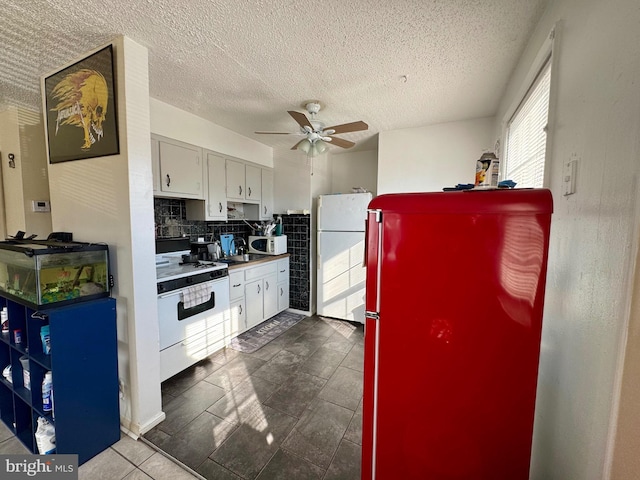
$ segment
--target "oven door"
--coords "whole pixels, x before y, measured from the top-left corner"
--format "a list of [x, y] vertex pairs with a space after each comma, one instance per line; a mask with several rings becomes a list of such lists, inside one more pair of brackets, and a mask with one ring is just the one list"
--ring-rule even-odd
[[223, 323], [229, 307], [229, 286], [228, 277], [208, 282], [212, 287], [213, 293], [208, 301], [185, 310], [182, 295], [185, 289], [181, 289], [158, 295], [158, 310], [160, 345], [161, 351], [175, 344], [186, 341], [190, 338], [205, 332], [218, 324]]

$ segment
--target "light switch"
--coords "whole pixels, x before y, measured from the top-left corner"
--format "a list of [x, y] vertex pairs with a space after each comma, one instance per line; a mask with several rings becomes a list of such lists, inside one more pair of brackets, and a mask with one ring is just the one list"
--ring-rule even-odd
[[572, 155], [572, 159], [564, 163], [563, 170], [563, 179], [562, 177], [563, 185], [563, 195], [567, 196], [575, 193], [576, 189], [576, 183], [577, 165], [578, 161], [576, 157]]

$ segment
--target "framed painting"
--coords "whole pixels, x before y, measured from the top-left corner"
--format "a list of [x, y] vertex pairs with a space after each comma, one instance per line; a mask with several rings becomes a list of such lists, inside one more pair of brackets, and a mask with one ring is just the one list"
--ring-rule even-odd
[[48, 152], [50, 163], [56, 163], [119, 154], [119, 144], [116, 106], [114, 65], [112, 44], [65, 68], [44, 78], [43, 89]]

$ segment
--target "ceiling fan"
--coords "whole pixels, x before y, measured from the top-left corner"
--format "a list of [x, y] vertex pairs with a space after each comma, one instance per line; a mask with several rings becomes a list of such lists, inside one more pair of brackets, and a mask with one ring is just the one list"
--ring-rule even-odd
[[368, 126], [365, 122], [359, 121], [327, 127], [324, 123], [316, 119], [316, 116], [322, 107], [320, 101], [315, 100], [302, 103], [302, 107], [306, 109], [312, 120], [309, 120], [305, 114], [295, 111], [287, 111], [300, 126], [300, 132], [293, 133], [287, 132], [254, 132], [257, 134], [271, 134], [304, 135], [305, 138], [296, 143], [291, 149], [293, 150], [300, 149], [312, 157], [325, 152], [328, 149], [327, 144], [332, 144], [344, 148], [350, 148], [354, 146], [354, 142], [333, 136], [339, 134], [367, 130]]

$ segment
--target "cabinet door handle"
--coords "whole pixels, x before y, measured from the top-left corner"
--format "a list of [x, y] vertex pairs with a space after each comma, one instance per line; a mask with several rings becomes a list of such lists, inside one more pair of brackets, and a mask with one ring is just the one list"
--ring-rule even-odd
[[268, 207], [264, 206], [264, 214], [268, 213], [267, 212], [267, 208]]
[[242, 305], [238, 305], [239, 315], [242, 315]]
[[269, 286], [268, 282], [265, 281], [265, 290], [268, 290], [269, 288]]
[[219, 212], [222, 213], [222, 205], [220, 201], [219, 204]]
[[171, 182], [170, 176], [168, 173], [166, 176], [166, 183], [167, 187], [169, 187]]
[[283, 289], [281, 286], [280, 292], [280, 296], [283, 296]]
[[235, 288], [241, 286], [241, 284], [234, 284], [233, 287]]
[[281, 270], [280, 273], [283, 273], [287, 270]]
[[257, 293], [259, 294], [261, 291], [260, 285], [257, 285]]
[[239, 195], [242, 195], [242, 186], [239, 186]]
[[251, 194], [252, 191], [250, 187], [248, 187], [248, 194], [250, 198]]

